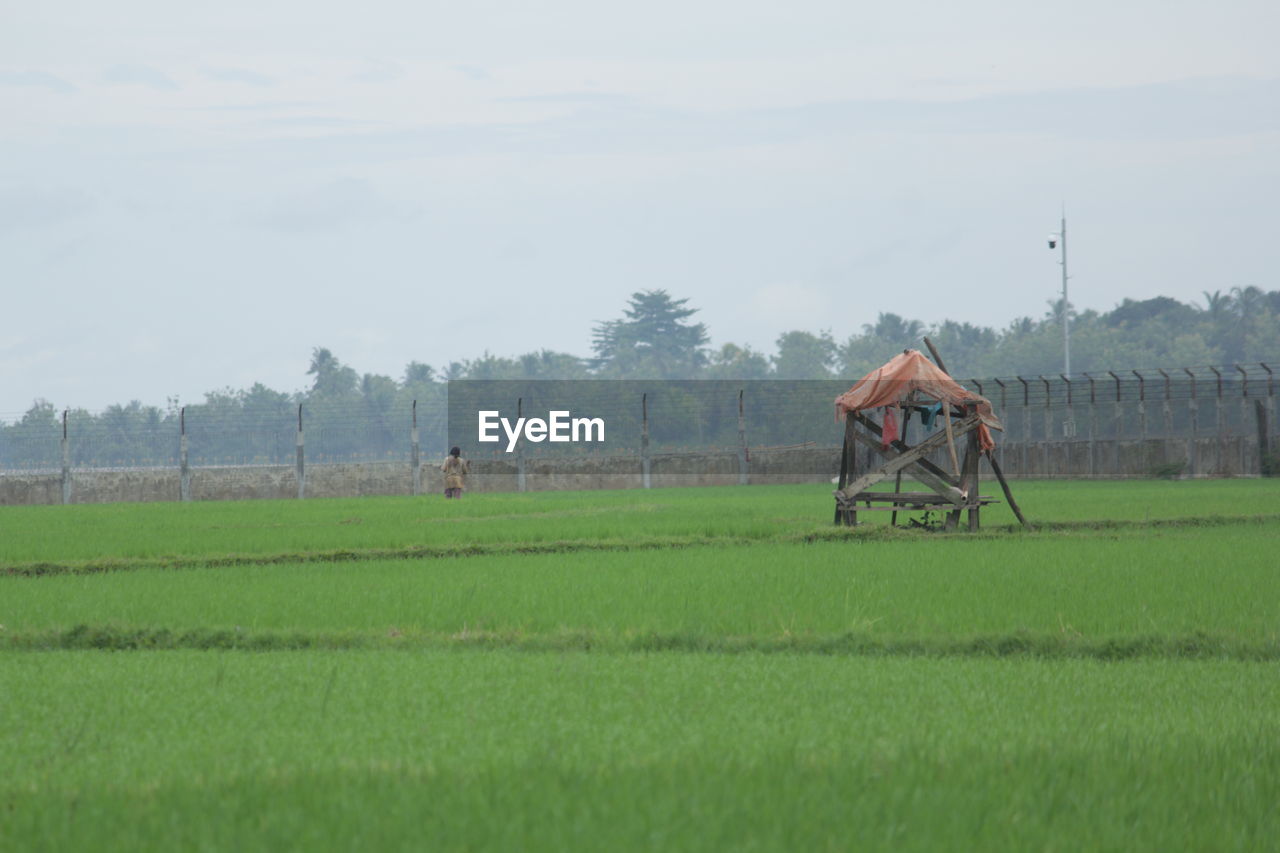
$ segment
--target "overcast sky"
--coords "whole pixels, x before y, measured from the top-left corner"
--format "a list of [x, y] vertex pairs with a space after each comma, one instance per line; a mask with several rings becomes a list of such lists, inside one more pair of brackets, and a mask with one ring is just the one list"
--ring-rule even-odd
[[1060, 286], [1060, 271], [1045, 241], [1066, 203], [1074, 305], [1107, 310], [1124, 297], [1200, 300], [1202, 291], [1252, 285], [1274, 290], [1280, 183], [1280, 4], [1272, 0], [1079, 0], [1068, 5], [991, 0], [885, 3], [826, 0], [609, 3], [592, 0], [417, 2], [81, 2], [0, 0], [0, 283], [0, 417], [12, 418], [38, 399], [95, 410], [116, 402], [200, 402], [205, 391], [263, 383], [280, 391], [303, 389], [311, 350], [323, 345], [359, 371], [401, 376], [405, 366], [548, 348], [588, 355], [593, 324], [618, 316], [632, 291], [663, 287], [699, 309], [714, 338], [770, 350], [781, 331], [828, 329], [841, 340], [886, 310], [934, 323], [947, 318], [1002, 326], [1018, 315], [1041, 316]]

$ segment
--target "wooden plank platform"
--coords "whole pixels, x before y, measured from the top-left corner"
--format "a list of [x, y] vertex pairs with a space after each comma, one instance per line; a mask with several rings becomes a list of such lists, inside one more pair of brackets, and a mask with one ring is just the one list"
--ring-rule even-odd
[[[934, 492], [891, 492], [874, 491], [870, 492], [859, 492], [850, 497], [843, 493], [836, 492], [838, 502], [845, 502], [854, 503], [866, 501], [901, 503], [939, 503], [941, 496]], [[979, 496], [976, 500], [977, 505], [985, 505], [999, 501], [992, 496]], [[968, 506], [976, 502], [971, 500], [961, 506]], [[953, 509], [957, 508], [955, 504], [948, 504]]]

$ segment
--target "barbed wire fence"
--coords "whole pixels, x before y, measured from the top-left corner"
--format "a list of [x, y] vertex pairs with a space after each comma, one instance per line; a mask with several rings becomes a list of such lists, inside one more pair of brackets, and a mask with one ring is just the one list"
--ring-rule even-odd
[[[308, 467], [382, 463], [410, 469], [414, 493], [420, 493], [423, 460], [440, 460], [450, 444], [448, 397], [442, 394], [424, 404], [415, 399], [375, 411], [357, 401], [291, 404], [266, 412], [229, 412], [193, 405], [162, 414], [148, 409], [129, 418], [118, 407], [98, 415], [71, 409], [47, 423], [0, 424], [0, 475], [58, 475], [64, 502], [71, 501], [71, 485], [78, 472], [160, 469], [180, 471], [182, 500], [190, 499], [191, 471], [218, 469], [292, 469], [299, 497], [305, 497]], [[1276, 422], [1276, 369], [1266, 363], [1118, 370], [1062, 375], [955, 378], [990, 400], [1006, 429], [997, 444], [1002, 464], [1023, 476], [1121, 476], [1121, 443], [1164, 441], [1157, 457], [1172, 465], [1181, 459], [1192, 474], [1206, 470], [1199, 456], [1212, 452], [1214, 474], [1265, 473]], [[722, 379], [660, 382], [589, 380], [591, 406], [610, 415], [611, 440], [603, 448], [521, 444], [515, 456], [524, 488], [526, 466], [540, 459], [632, 456], [647, 470], [652, 456], [713, 453], [737, 454], [742, 482], [747, 482], [751, 454], [769, 448], [838, 447], [843, 438], [831, 401], [853, 383], [849, 380], [731, 382]], [[472, 458], [510, 459], [501, 447], [468, 447]], [[540, 411], [536, 394], [507, 401], [504, 407]], [[512, 382], [513, 397], [522, 383]]]

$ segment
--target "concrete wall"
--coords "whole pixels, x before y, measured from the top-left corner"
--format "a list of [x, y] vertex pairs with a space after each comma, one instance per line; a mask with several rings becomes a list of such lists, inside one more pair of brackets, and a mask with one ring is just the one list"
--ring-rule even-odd
[[[1259, 476], [1260, 464], [1256, 438], [1236, 436], [1223, 438], [1001, 442], [996, 450], [1003, 470], [1008, 478], [1139, 478], [1166, 475], [1201, 477]], [[527, 491], [643, 488], [640, 456], [525, 460], [525, 481]], [[71, 503], [179, 501], [180, 482], [178, 469], [128, 469], [124, 470], [71, 470]], [[309, 464], [305, 469], [307, 498], [413, 494], [413, 473], [408, 463]], [[294, 465], [191, 469], [192, 500], [298, 499], [298, 485]], [[838, 473], [839, 447], [753, 449], [748, 456], [748, 481], [753, 484], [827, 482]], [[657, 488], [739, 484], [739, 459], [736, 451], [654, 455], [651, 461], [651, 485]], [[0, 472], [0, 505], [62, 503], [62, 476], [58, 473]], [[518, 460], [511, 458], [474, 460], [467, 488], [474, 492], [507, 492], [519, 490]], [[444, 486], [436, 462], [421, 466], [422, 492], [438, 495]], [[878, 464], [878, 455], [859, 450], [859, 465]], [[931, 457], [936, 464], [949, 469], [950, 463], [945, 451]], [[982, 478], [992, 477], [984, 460]]]

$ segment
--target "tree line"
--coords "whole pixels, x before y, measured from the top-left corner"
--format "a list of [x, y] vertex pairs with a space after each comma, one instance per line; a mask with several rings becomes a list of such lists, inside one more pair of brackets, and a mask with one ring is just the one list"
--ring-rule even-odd
[[[932, 326], [888, 312], [839, 340], [830, 330], [782, 332], [770, 354], [734, 342], [711, 347], [707, 325], [696, 320], [697, 309], [661, 289], [633, 293], [619, 318], [596, 324], [589, 357], [546, 349], [514, 356], [483, 355], [437, 367], [410, 361], [399, 378], [356, 371], [323, 346], [313, 349], [307, 371], [310, 386], [298, 392], [279, 392], [263, 385], [207, 392], [202, 402], [185, 406], [192, 464], [281, 463], [294, 453], [294, 420], [299, 404], [307, 414], [309, 460], [402, 457], [407, 415], [416, 400], [424, 448], [444, 440], [446, 381], [461, 379], [510, 380], [581, 379], [855, 380], [905, 348], [918, 348], [927, 333], [935, 340], [958, 378], [1060, 373], [1062, 364], [1062, 314], [1070, 309], [1072, 361], [1076, 371], [1262, 362], [1280, 358], [1280, 292], [1247, 287], [1204, 293], [1203, 304], [1187, 304], [1171, 298], [1126, 299], [1110, 311], [1075, 311], [1059, 302], [1040, 318], [1022, 317], [999, 329], [948, 320]], [[180, 401], [171, 398], [164, 408], [134, 402], [112, 405], [97, 414], [78, 408], [67, 413], [74, 465], [176, 464]], [[0, 468], [56, 467], [60, 460], [61, 414], [50, 402], [38, 399], [16, 424], [0, 425]]]

